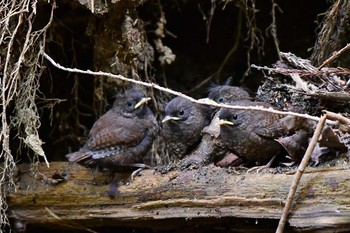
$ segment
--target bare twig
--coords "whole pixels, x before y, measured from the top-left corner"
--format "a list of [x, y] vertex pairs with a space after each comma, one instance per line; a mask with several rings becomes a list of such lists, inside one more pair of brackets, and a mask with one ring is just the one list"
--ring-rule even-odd
[[347, 44], [347, 45], [338, 51], [334, 52], [332, 56], [325, 60], [317, 69], [319, 70], [333, 61], [337, 58], [343, 53], [350, 48], [350, 43]]
[[[261, 106], [242, 106], [222, 104], [218, 104], [212, 101], [197, 100], [180, 92], [176, 91], [166, 88], [154, 83], [150, 83], [132, 79], [122, 76], [100, 71], [96, 72], [88, 70], [83, 70], [75, 68], [70, 68], [64, 67], [54, 61], [50, 56], [43, 52], [43, 56], [53, 65], [59, 69], [69, 72], [85, 74], [97, 76], [105, 76], [118, 79], [140, 85], [157, 89], [174, 95], [179, 96], [188, 100], [195, 103], [207, 105], [222, 108], [236, 109], [245, 110], [251, 110], [264, 111], [277, 114], [284, 115], [291, 115], [304, 118], [310, 119], [318, 122], [320, 118], [306, 114], [302, 114], [294, 112], [286, 112], [275, 110], [271, 108], [265, 108]], [[334, 122], [329, 122], [330, 124], [334, 124]]]
[[90, 0], [91, 8], [91, 12], [94, 13], [95, 11], [95, 5], [94, 0]]
[[316, 76], [320, 76], [324, 75], [327, 76], [331, 74], [340, 75], [350, 75], [350, 70], [344, 68], [338, 67], [336, 68], [332, 67], [328, 67], [324, 69], [318, 70], [319, 69], [310, 70], [290, 69], [282, 68], [278, 67], [276, 68], [272, 68], [265, 66], [259, 66], [252, 64], [251, 67], [256, 69], [259, 70], [265, 70], [269, 72], [271, 74], [276, 74], [289, 75], [292, 73], [296, 73], [300, 75], [301, 77], [305, 76], [309, 76], [311, 77]]
[[340, 124], [338, 128], [341, 132], [346, 133], [346, 132], [350, 132], [350, 119], [343, 116], [339, 114], [333, 112], [327, 111], [323, 111], [327, 114], [327, 118], [334, 121], [338, 121]]
[[260, 29], [257, 27], [257, 23], [256, 14], [258, 11], [256, 7], [256, 1], [254, 0], [246, 1], [245, 1], [243, 9], [245, 12], [245, 19], [247, 31], [247, 41], [249, 38], [250, 44], [248, 45], [248, 49], [246, 53], [247, 68], [241, 80], [241, 84], [250, 72], [251, 66], [251, 55], [255, 47], [257, 49], [257, 53], [259, 57], [260, 56], [264, 53], [263, 47], [264, 49], [264, 44], [265, 42]]
[[[345, 92], [332, 92], [316, 91], [311, 92], [300, 92], [299, 93], [311, 96], [317, 97], [317, 98], [331, 101], [342, 102], [349, 102], [350, 100], [350, 94], [349, 94]], [[297, 90], [296, 92], [298, 92]]]
[[324, 111], [326, 114], [327, 112], [327, 119], [334, 120], [338, 120], [341, 124], [345, 124], [350, 125], [350, 119], [347, 118], [339, 114], [332, 112], [328, 111]]
[[276, 9], [277, 7], [280, 11], [281, 10], [277, 4], [276, 4], [274, 0], [271, 0], [272, 4], [272, 8], [271, 12], [272, 16], [272, 20], [271, 24], [268, 28], [271, 32], [275, 46], [278, 58], [280, 60], [282, 59], [279, 47], [279, 42], [277, 36], [276, 16]]
[[209, 43], [210, 35], [210, 30], [212, 22], [213, 17], [215, 12], [216, 6], [216, 0], [211, 0], [211, 5], [210, 14], [206, 23], [207, 29], [206, 41], [207, 45]]
[[283, 210], [282, 216], [279, 222], [278, 229], [277, 227], [276, 233], [283, 233], [284, 228], [287, 220], [287, 218], [290, 212], [293, 201], [299, 182], [308, 163], [311, 157], [311, 155], [319, 138], [325, 123], [327, 117], [327, 113], [325, 113], [320, 119], [318, 123], [313, 136], [308, 147], [300, 164], [296, 173], [287, 198], [285, 206]]

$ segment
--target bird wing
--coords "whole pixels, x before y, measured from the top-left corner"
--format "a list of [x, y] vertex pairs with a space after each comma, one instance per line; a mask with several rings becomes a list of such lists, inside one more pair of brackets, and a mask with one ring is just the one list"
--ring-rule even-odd
[[117, 146], [129, 146], [127, 145], [133, 146], [137, 145], [144, 137], [147, 131], [147, 127], [143, 124], [136, 118], [124, 118], [120, 116], [112, 118], [110, 114], [105, 114], [95, 123], [90, 131], [89, 138], [85, 146], [91, 150], [98, 150], [102, 148]]
[[262, 128], [255, 133], [260, 134], [258, 135], [268, 137], [275, 138], [282, 137], [287, 135], [291, 135], [294, 132], [298, 130], [303, 129], [307, 131], [307, 132], [311, 132], [314, 127], [315, 123], [314, 122], [307, 119], [290, 115], [284, 116], [282, 117], [281, 115], [275, 114], [273, 119], [270, 123], [271, 124], [266, 124], [266, 127]]
[[253, 132], [260, 136], [270, 138], [278, 138], [289, 134], [288, 130], [285, 126], [283, 121], [280, 120], [281, 116], [276, 114], [272, 114], [274, 115], [266, 116], [258, 122], [259, 126], [258, 127], [254, 127]]

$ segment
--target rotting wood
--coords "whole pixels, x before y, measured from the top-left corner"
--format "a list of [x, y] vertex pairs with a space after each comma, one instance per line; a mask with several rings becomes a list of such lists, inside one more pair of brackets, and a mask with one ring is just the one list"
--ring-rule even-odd
[[[146, 170], [130, 184], [120, 186], [115, 199], [111, 199], [105, 194], [108, 189], [108, 175], [77, 165], [73, 165], [62, 162], [54, 162], [48, 168], [43, 164], [39, 164], [37, 172], [33, 173], [29, 165], [18, 165], [17, 192], [13, 192], [8, 195], [9, 217], [29, 223], [45, 223], [45, 225], [69, 224], [77, 222], [87, 227], [105, 224], [122, 225], [142, 223], [148, 222], [156, 228], [162, 225], [155, 225], [153, 221], [168, 221], [174, 224], [174, 219], [205, 219], [209, 220], [220, 218], [275, 220], [279, 219], [293, 178], [293, 171], [286, 172], [281, 174], [273, 174], [268, 172], [260, 174], [243, 172], [239, 175], [232, 173], [227, 169], [211, 166], [185, 171], [173, 171], [166, 174], [155, 173], [154, 170]], [[350, 230], [350, 174], [349, 164], [343, 167], [325, 168], [308, 168], [303, 176], [297, 193], [295, 202], [288, 220], [292, 227], [303, 230], [331, 228], [338, 228], [344, 230]], [[129, 174], [121, 174], [121, 177], [129, 177]]]

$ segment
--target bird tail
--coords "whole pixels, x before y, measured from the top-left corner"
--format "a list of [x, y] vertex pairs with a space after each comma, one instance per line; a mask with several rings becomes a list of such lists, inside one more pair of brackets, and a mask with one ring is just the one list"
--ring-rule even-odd
[[67, 158], [69, 162], [73, 163], [77, 163], [87, 165], [92, 165], [93, 163], [93, 159], [92, 161], [91, 155], [84, 150], [81, 149], [81, 150], [71, 153], [67, 154], [66, 157]]

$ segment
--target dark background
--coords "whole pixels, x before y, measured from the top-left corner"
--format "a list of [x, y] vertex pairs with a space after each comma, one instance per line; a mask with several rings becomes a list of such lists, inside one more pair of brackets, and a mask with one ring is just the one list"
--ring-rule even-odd
[[[209, 33], [209, 42], [207, 43], [207, 27], [203, 15], [210, 16], [211, 1], [173, 1], [148, 1], [134, 9], [133, 17], [142, 20], [147, 41], [154, 47], [153, 41], [156, 37], [154, 32], [162, 10], [167, 21], [165, 37], [161, 39], [163, 44], [169, 47], [176, 56], [175, 62], [168, 65], [161, 65], [157, 59], [158, 54], [155, 48], [154, 57], [150, 70], [154, 82], [197, 98], [206, 96], [208, 87], [214, 83], [222, 83], [229, 77], [233, 77], [233, 84], [247, 87], [253, 94], [261, 83], [264, 77], [262, 72], [252, 69], [248, 72], [250, 64], [272, 66], [278, 59], [276, 49], [271, 34], [267, 29], [272, 22], [271, 1], [255, 1], [255, 12], [252, 8], [252, 2], [247, 1], [247, 7], [242, 6], [242, 1], [218, 1], [213, 15]], [[45, 143], [43, 147], [49, 161], [64, 160], [67, 153], [79, 149], [85, 142], [88, 132], [95, 120], [109, 108], [117, 91], [125, 84], [104, 82], [103, 78], [65, 72], [57, 69], [47, 62], [47, 67], [42, 75], [38, 95], [44, 98], [54, 98], [65, 100], [51, 107], [39, 98], [37, 102], [39, 108], [41, 124], [39, 135]], [[100, 29], [109, 27], [117, 31], [120, 27], [117, 21], [123, 19], [122, 13], [127, 11], [119, 8], [104, 14], [92, 14], [88, 9], [77, 2], [59, 1], [54, 14], [54, 19], [48, 31], [46, 51], [56, 62], [67, 67], [75, 67], [85, 70], [103, 70], [103, 65], [108, 68], [110, 61], [100, 57], [96, 59], [97, 48], [108, 50], [108, 45], [114, 38], [105, 37], [106, 44], [96, 39]], [[280, 6], [276, 11], [277, 33], [280, 50], [284, 52], [291, 52], [303, 58], [310, 58], [324, 14], [331, 5], [328, 1], [312, 0], [308, 1], [284, 0], [275, 2]], [[50, 5], [40, 4], [36, 20], [38, 28], [49, 17]], [[159, 103], [158, 107], [150, 106], [161, 116], [164, 103], [172, 96], [160, 97], [161, 93], [155, 91], [154, 95]], [[19, 162], [31, 160], [32, 151], [24, 149], [17, 158]], [[217, 72], [234, 44], [238, 40], [237, 48], [228, 59], [220, 73]], [[96, 98], [99, 85], [105, 87], [100, 99]], [[253, 48], [251, 33], [254, 29], [256, 37]], [[19, 143], [15, 136], [13, 143], [19, 147]], [[205, 80], [208, 80], [202, 85], [198, 85]], [[92, 24], [95, 30], [90, 30]], [[142, 72], [139, 72], [142, 80]]]

